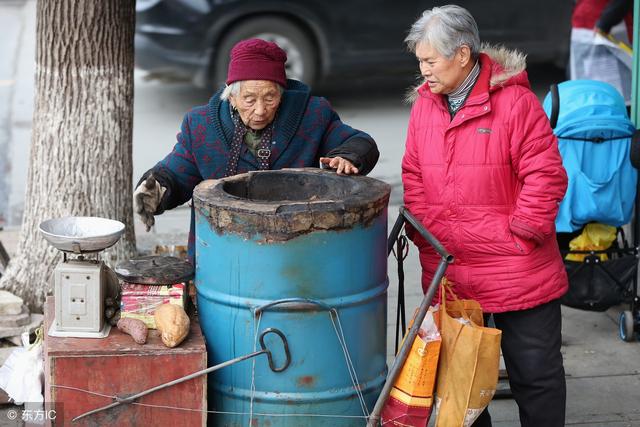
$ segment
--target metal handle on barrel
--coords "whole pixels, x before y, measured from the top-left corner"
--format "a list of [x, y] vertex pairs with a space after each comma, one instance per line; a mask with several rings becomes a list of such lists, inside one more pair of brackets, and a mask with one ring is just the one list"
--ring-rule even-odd
[[298, 310], [303, 311], [310, 311], [317, 310], [318, 308], [326, 311], [335, 312], [334, 308], [320, 301], [306, 298], [287, 298], [273, 301], [258, 307], [254, 309], [254, 315], [257, 316], [268, 309], [284, 304], [287, 306], [280, 309]]

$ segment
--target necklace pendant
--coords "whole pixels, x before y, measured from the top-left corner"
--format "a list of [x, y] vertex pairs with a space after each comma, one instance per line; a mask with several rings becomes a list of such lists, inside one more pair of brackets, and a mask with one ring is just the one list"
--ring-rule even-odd
[[258, 149], [256, 154], [258, 158], [265, 160], [269, 158], [271, 154], [271, 150], [267, 148], [261, 148], [263, 149]]

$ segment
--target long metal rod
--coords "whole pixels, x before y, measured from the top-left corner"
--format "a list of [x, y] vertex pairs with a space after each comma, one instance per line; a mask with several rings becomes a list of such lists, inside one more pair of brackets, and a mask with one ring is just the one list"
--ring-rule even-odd
[[378, 426], [381, 412], [395, 382], [407, 358], [419, 329], [442, 279], [450, 261], [443, 257], [439, 263], [434, 276], [426, 293], [422, 300], [420, 307], [412, 326], [406, 336], [398, 354], [388, 374], [386, 381], [373, 409], [368, 420], [367, 427], [374, 427]]
[[423, 298], [417, 314], [409, 331], [406, 336], [389, 372], [385, 383], [367, 423], [367, 427], [373, 427], [377, 426], [380, 420], [380, 415], [385, 404], [390, 394], [392, 388], [407, 358], [416, 336], [441, 281], [447, 268], [448, 264], [453, 262], [454, 258], [434, 236], [402, 205], [399, 209], [399, 215], [392, 229], [388, 243], [388, 252], [390, 252], [393, 244], [397, 238], [405, 221], [409, 222], [415, 229], [438, 253], [441, 258], [433, 278], [427, 291]]
[[120, 405], [126, 403], [131, 403], [132, 401], [161, 389], [166, 388], [217, 370], [262, 354], [268, 353], [268, 350], [264, 349], [259, 351], [246, 355], [235, 358], [203, 370], [199, 371], [178, 379], [156, 386], [152, 388], [125, 398], [119, 398], [119, 400], [110, 404], [90, 411], [80, 415], [72, 419], [73, 423], [85, 417]]

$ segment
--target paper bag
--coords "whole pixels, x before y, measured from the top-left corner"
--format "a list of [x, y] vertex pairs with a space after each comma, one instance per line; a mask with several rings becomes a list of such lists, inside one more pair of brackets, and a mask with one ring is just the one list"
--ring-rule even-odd
[[[482, 311], [478, 302], [471, 300], [459, 300], [447, 286], [441, 285], [441, 305], [439, 313], [440, 329], [442, 340], [441, 354], [437, 375], [436, 398], [436, 427], [470, 427], [480, 414], [488, 405], [495, 393], [498, 377], [500, 354], [501, 330], [483, 327]], [[447, 301], [447, 297], [452, 297], [452, 301]]]

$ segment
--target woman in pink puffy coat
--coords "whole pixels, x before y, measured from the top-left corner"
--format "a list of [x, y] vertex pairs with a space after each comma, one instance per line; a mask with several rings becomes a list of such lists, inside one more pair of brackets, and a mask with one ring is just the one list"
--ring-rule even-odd
[[[413, 25], [405, 41], [417, 58], [424, 83], [415, 90], [402, 167], [405, 205], [455, 258], [446, 275], [458, 296], [478, 300], [485, 312], [492, 314], [496, 327], [502, 330], [502, 349], [513, 394], [519, 406], [521, 425], [526, 426], [563, 426], [565, 413], [565, 383], [561, 347], [561, 316], [559, 299], [567, 290], [567, 278], [556, 240], [554, 223], [559, 204], [566, 190], [567, 180], [555, 138], [536, 95], [530, 90], [523, 54], [502, 49], [480, 48], [477, 24], [467, 10], [451, 5], [427, 10]], [[426, 242], [414, 233], [413, 239], [419, 248], [425, 290], [433, 276], [439, 258]], [[491, 426], [490, 415], [485, 409], [473, 426]]]

